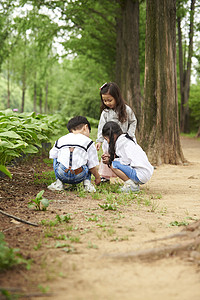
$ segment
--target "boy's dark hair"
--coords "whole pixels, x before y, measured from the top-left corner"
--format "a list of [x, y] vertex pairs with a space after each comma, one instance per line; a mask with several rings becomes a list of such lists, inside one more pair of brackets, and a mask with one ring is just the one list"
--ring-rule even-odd
[[72, 130], [78, 130], [82, 129], [82, 127], [86, 124], [88, 125], [89, 131], [91, 131], [91, 127], [89, 122], [86, 117], [80, 116], [76, 116], [74, 117], [68, 121], [67, 126], [67, 130], [68, 128], [69, 132], [72, 132]]
[[124, 123], [127, 119], [126, 105], [124, 100], [121, 94], [121, 92], [118, 86], [115, 82], [108, 82], [110, 83], [106, 83], [100, 88], [101, 106], [101, 113], [104, 109], [108, 108], [104, 103], [102, 97], [103, 94], [109, 94], [115, 99], [116, 103], [115, 111], [117, 112], [119, 120], [122, 123]]
[[114, 161], [115, 155], [115, 146], [114, 133], [116, 137], [116, 139], [123, 133], [121, 128], [116, 122], [110, 121], [104, 124], [106, 125], [103, 126], [102, 133], [103, 137], [108, 137], [109, 139], [109, 147], [108, 151], [110, 155], [109, 162], [108, 166], [111, 166], [113, 159]]

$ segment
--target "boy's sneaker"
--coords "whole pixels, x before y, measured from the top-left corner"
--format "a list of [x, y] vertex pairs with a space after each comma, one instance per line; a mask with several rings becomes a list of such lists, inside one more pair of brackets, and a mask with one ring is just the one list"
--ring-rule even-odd
[[134, 181], [130, 179], [124, 182], [124, 186], [120, 189], [122, 193], [123, 192], [127, 193], [131, 191], [133, 192], [137, 192], [140, 191], [139, 185], [134, 182]]
[[96, 190], [94, 186], [90, 181], [91, 180], [84, 180], [83, 183], [85, 191], [90, 192], [96, 192]]
[[110, 179], [103, 177], [101, 177], [101, 183], [110, 183]]
[[64, 187], [62, 181], [61, 181], [58, 179], [46, 188], [50, 189], [48, 190], [55, 191], [59, 191], [64, 190]]

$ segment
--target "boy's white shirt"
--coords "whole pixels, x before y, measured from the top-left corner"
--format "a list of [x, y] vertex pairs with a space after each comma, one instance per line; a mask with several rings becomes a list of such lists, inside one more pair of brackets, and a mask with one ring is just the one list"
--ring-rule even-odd
[[112, 109], [104, 109], [101, 114], [99, 123], [98, 127], [98, 131], [97, 138], [96, 142], [103, 142], [104, 140], [103, 136], [102, 135], [102, 129], [106, 122], [111, 121], [117, 122], [122, 130], [123, 133], [128, 133], [135, 141], [135, 133], [137, 122], [137, 120], [134, 113], [131, 108], [127, 105], [126, 106], [127, 118], [126, 122], [122, 123], [119, 121], [117, 113]]
[[121, 134], [116, 141], [115, 148], [115, 152], [118, 157], [113, 160], [118, 161], [122, 164], [125, 165], [129, 165], [135, 169], [137, 174], [138, 179], [143, 183], [146, 183], [151, 177], [153, 173], [154, 168], [153, 167], [150, 163], [145, 152], [143, 150], [138, 144], [125, 137], [125, 134]]
[[[56, 146], [56, 142], [53, 147], [50, 151], [49, 154], [49, 158], [53, 159], [57, 158], [57, 161], [61, 163], [67, 168], [69, 167], [69, 158], [70, 156], [69, 145], [71, 145], [71, 147], [75, 146], [72, 157], [72, 169], [74, 170], [81, 167], [82, 166], [87, 164], [89, 169], [90, 169], [98, 165], [99, 165], [98, 155], [97, 152], [94, 142], [91, 144], [87, 151], [86, 151], [81, 147], [87, 148], [87, 147], [92, 141], [90, 138], [80, 133], [77, 134], [71, 133], [68, 134], [58, 139], [57, 143], [58, 149]], [[64, 146], [67, 145], [69, 146]]]

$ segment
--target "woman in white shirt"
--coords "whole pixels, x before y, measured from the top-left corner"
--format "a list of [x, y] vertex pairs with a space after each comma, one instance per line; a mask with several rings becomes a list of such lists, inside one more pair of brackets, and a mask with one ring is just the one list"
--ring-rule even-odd
[[139, 185], [144, 184], [150, 179], [153, 173], [154, 168], [150, 163], [145, 152], [143, 150], [137, 143], [134, 139], [133, 139], [127, 134], [123, 134], [122, 130], [116, 122], [111, 121], [106, 123], [103, 127], [102, 132], [103, 137], [107, 141], [109, 145], [108, 154], [103, 154], [102, 159], [103, 163], [108, 165], [113, 172], [120, 178], [124, 181], [124, 185], [121, 189], [122, 192], [139, 191]]

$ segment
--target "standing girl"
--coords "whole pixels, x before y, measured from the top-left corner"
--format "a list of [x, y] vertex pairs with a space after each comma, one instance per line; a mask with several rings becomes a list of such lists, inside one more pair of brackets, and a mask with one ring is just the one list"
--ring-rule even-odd
[[[131, 108], [127, 105], [123, 99], [119, 88], [117, 84], [113, 82], [109, 82], [104, 84], [100, 89], [101, 105], [101, 114], [99, 123], [98, 128], [98, 134], [96, 142], [97, 142], [96, 147], [99, 151], [102, 143], [103, 154], [102, 158], [107, 156], [108, 152], [108, 143], [103, 137], [102, 133], [102, 129], [105, 123], [109, 121], [113, 121], [117, 123], [120, 127], [123, 133], [128, 133], [130, 137], [132, 137], [136, 142], [135, 133], [137, 122], [135, 115]], [[101, 181], [104, 182], [109, 181], [110, 177], [116, 177], [116, 175], [101, 161], [99, 169], [99, 173], [101, 176]]]
[[108, 165], [113, 172], [121, 179], [124, 181], [124, 185], [121, 189], [122, 192], [139, 191], [139, 185], [147, 182], [151, 178], [154, 169], [148, 160], [146, 153], [143, 150], [128, 134], [123, 134], [123, 133], [120, 127], [117, 123], [110, 121], [105, 124], [102, 130], [102, 134], [107, 141], [109, 145], [108, 151], [109, 155], [107, 157], [103, 157], [103, 163]]

